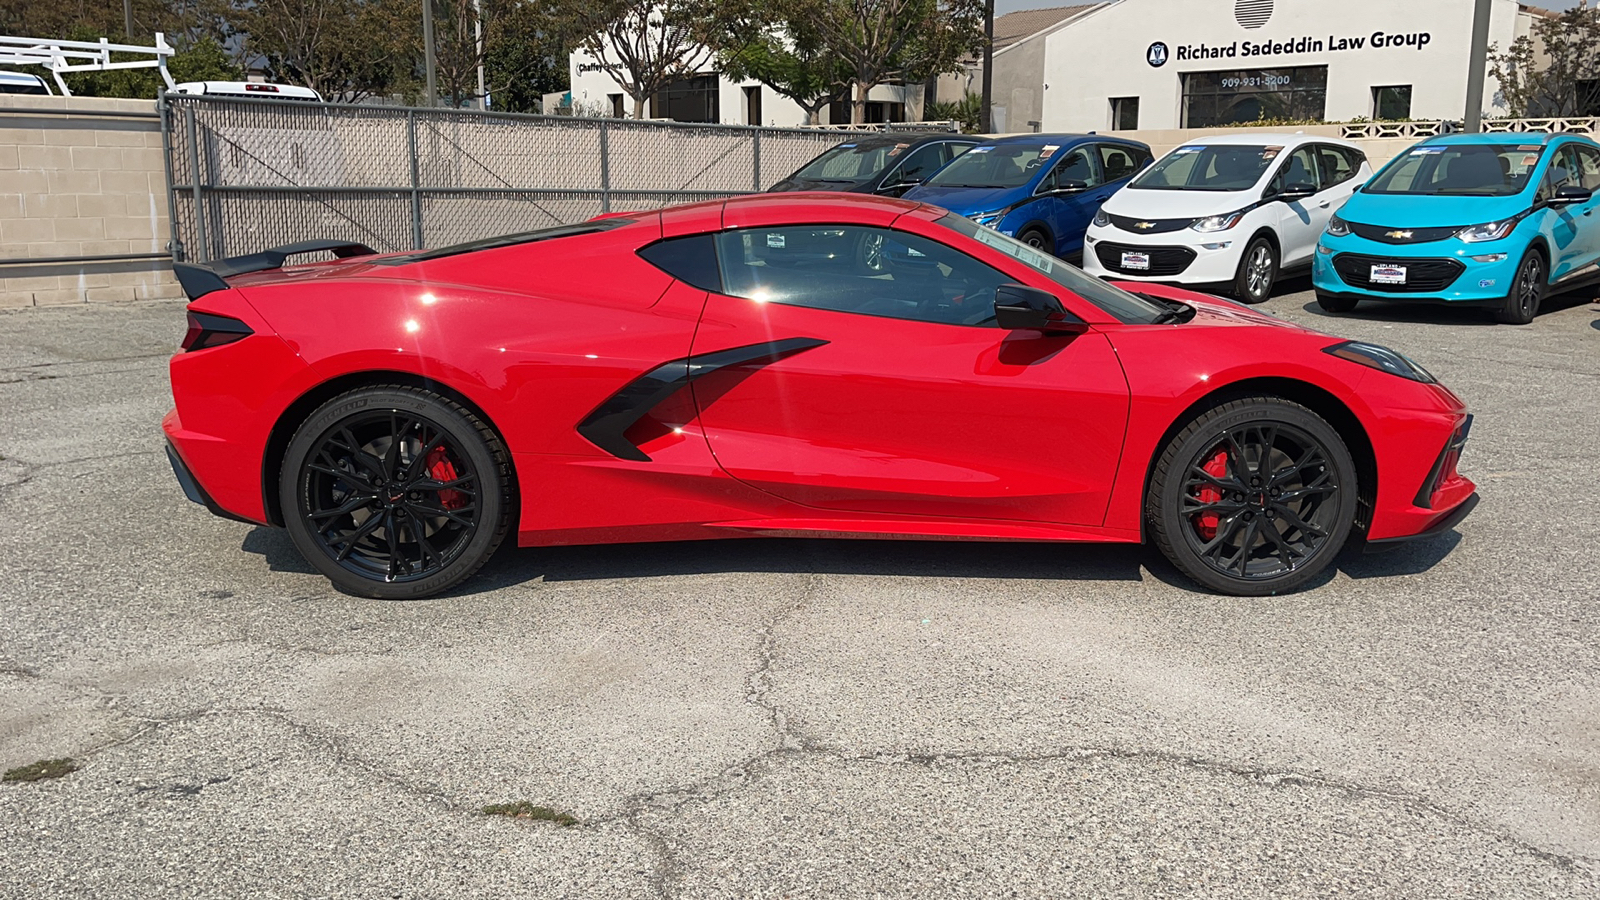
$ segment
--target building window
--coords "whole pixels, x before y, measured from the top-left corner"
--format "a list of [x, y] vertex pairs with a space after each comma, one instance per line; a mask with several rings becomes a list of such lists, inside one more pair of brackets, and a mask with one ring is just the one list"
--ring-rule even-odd
[[763, 123], [761, 97], [761, 87], [757, 85], [743, 88], [745, 104], [745, 115], [746, 125], [759, 126]]
[[612, 118], [624, 118], [624, 111], [623, 94], [619, 93], [607, 94], [610, 105]]
[[1134, 130], [1138, 129], [1140, 99], [1136, 97], [1111, 98], [1111, 130]]
[[1407, 85], [1373, 87], [1373, 118], [1380, 121], [1387, 120], [1409, 120], [1411, 115], [1412, 85]]
[[718, 101], [719, 97], [719, 76], [713, 73], [680, 80], [668, 85], [653, 97], [651, 103], [651, 116], [682, 122], [716, 123], [720, 121]]
[[1319, 120], [1324, 118], [1328, 68], [1324, 66], [1187, 73], [1183, 75], [1183, 127], [1192, 128], [1248, 123], [1266, 119]]
[[[864, 123], [875, 124], [906, 121], [905, 103], [870, 101], [864, 104]], [[829, 122], [834, 123], [851, 123], [851, 101], [847, 99], [839, 99], [832, 102], [829, 107]]]

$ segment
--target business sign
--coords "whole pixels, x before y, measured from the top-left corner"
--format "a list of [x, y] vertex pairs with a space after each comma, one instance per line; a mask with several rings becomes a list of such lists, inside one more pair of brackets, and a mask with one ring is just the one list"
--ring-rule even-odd
[[1363, 36], [1329, 36], [1325, 39], [1306, 36], [1279, 41], [1235, 41], [1229, 44], [1211, 45], [1205, 43], [1182, 45], [1170, 48], [1163, 41], [1152, 44], [1147, 51], [1147, 62], [1154, 67], [1160, 67], [1170, 58], [1180, 62], [1221, 59], [1260, 58], [1313, 53], [1358, 51], [1368, 49], [1404, 49], [1421, 50], [1431, 43], [1432, 37], [1430, 32], [1395, 34], [1379, 31]]

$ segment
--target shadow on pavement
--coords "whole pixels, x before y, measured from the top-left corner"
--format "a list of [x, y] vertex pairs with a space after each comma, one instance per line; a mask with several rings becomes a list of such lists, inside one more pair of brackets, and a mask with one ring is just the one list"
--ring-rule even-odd
[[[1466, 326], [1497, 326], [1490, 309], [1476, 307], [1456, 306], [1440, 303], [1421, 303], [1364, 301], [1351, 312], [1334, 314], [1323, 311], [1314, 299], [1301, 307], [1305, 312], [1329, 319], [1358, 319], [1402, 323], [1454, 324]], [[1585, 291], [1543, 298], [1538, 317], [1591, 303], [1591, 298]]]

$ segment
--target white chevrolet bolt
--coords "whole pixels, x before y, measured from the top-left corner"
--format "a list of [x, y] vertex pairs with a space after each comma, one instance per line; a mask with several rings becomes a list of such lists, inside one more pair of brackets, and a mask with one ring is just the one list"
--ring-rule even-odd
[[1083, 269], [1100, 277], [1220, 288], [1248, 304], [1267, 300], [1281, 272], [1310, 268], [1319, 238], [1332, 216], [1373, 173], [1361, 149], [1348, 141], [1300, 134], [1256, 134], [1209, 137], [1180, 145], [1106, 200], [1086, 233]]

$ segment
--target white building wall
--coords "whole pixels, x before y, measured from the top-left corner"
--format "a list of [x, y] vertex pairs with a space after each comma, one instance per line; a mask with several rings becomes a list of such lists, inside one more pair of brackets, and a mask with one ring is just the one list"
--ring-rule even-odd
[[[1412, 118], [1456, 119], [1464, 113], [1473, 0], [1277, 0], [1266, 25], [1248, 30], [1235, 19], [1235, 0], [1118, 0], [1037, 38], [1046, 44], [1042, 92], [1043, 131], [1106, 130], [1110, 125], [1109, 98], [1139, 96], [1141, 129], [1169, 129], [1181, 126], [1182, 72], [1328, 65], [1325, 119], [1342, 120], [1372, 115], [1372, 86], [1412, 84]], [[1296, 41], [1302, 37], [1323, 42], [1322, 51], [1190, 60], [1178, 60], [1178, 48], [1203, 44], [1212, 47], [1263, 43]], [[1526, 16], [1520, 24], [1517, 0], [1493, 0], [1489, 40], [1504, 49], [1518, 33], [1527, 33]], [[1424, 47], [1372, 47], [1373, 34], [1428, 34]], [[1168, 61], [1158, 68], [1149, 64], [1146, 53], [1156, 41], [1168, 46]], [[1334, 50], [1332, 44], [1342, 38], [1363, 40], [1362, 49]], [[1491, 107], [1496, 90], [1491, 78], [1485, 92], [1485, 105]], [[1019, 44], [995, 56], [997, 69]]]
[[[799, 104], [754, 80], [738, 82], [719, 76], [718, 114], [722, 124], [747, 125], [744, 88], [748, 86], [759, 87], [762, 93], [762, 125], [773, 127], [795, 127], [805, 124], [805, 114]], [[625, 116], [631, 118], [633, 114], [633, 101], [619, 84], [603, 71], [592, 69], [594, 59], [581, 51], [574, 51], [569, 57], [569, 75], [574, 103], [609, 105], [609, 94], [623, 94]], [[912, 101], [921, 97], [922, 85], [878, 85], [868, 95], [869, 101], [907, 104], [908, 113], [913, 111]], [[829, 124], [828, 110], [825, 106], [820, 115], [820, 124]], [[701, 75], [715, 72], [714, 63], [701, 67]], [[653, 117], [647, 102], [645, 117]]]

